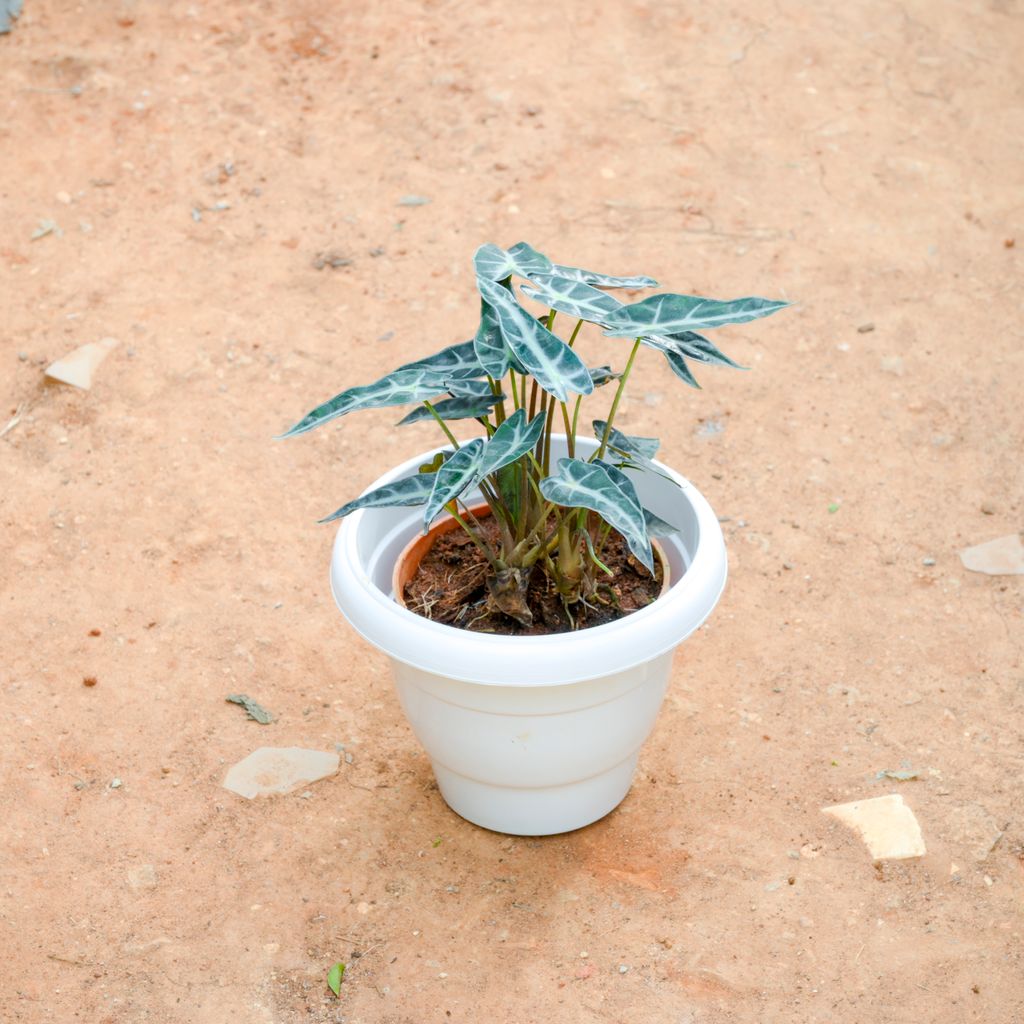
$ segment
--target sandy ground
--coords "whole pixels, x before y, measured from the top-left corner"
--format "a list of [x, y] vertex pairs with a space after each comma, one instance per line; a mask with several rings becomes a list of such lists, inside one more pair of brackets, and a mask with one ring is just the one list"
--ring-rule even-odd
[[[14, 33], [0, 38], [0, 264], [3, 276], [0, 367], [0, 451], [0, 693], [0, 1017], [5, 1023], [530, 1022], [1009, 1024], [1024, 1019], [1022, 582], [966, 573], [957, 549], [1020, 529], [1024, 518], [1021, 299], [1024, 8], [1015, 0], [952, 0], [616, 4], [130, 2], [82, 4], [29, 0]], [[663, 439], [665, 459], [692, 478], [726, 519], [732, 579], [710, 626], [686, 643], [631, 795], [616, 813], [579, 833], [531, 842], [479, 831], [446, 810], [392, 692], [386, 661], [345, 627], [325, 586], [332, 531], [314, 523], [390, 465], [436, 442], [429, 426], [392, 431], [393, 412], [369, 413], [285, 444], [270, 439], [322, 397], [471, 334], [477, 313], [468, 256], [479, 242], [523, 238], [564, 262], [656, 277], [677, 291], [788, 296], [800, 306], [763, 323], [724, 330], [717, 340], [753, 372], [705, 371], [699, 394], [667, 375], [655, 353], [640, 362], [621, 425]], [[220, 788], [226, 767], [262, 744], [335, 747], [354, 755], [339, 775], [292, 796], [250, 804]], [[822, 806], [899, 791], [920, 819], [929, 854], [875, 867], [863, 843], [820, 811]], [[107, 335], [120, 340], [88, 393], [42, 382], [48, 361]], [[263, 728], [223, 698], [242, 690], [279, 716]], [[350, 964], [338, 1001], [323, 982], [336, 959]], [[876, 781], [876, 772], [909, 766], [921, 779]]]

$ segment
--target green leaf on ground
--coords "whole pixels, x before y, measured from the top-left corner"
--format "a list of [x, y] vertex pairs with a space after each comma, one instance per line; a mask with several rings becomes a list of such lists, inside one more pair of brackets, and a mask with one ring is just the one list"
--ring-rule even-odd
[[245, 710], [249, 718], [256, 721], [261, 724], [265, 725], [273, 722], [273, 716], [257, 702], [245, 694], [236, 694], [225, 697], [226, 701], [242, 706]]
[[336, 997], [340, 997], [340, 989], [346, 968], [344, 963], [338, 962], [333, 965], [328, 972], [327, 977], [327, 984]]

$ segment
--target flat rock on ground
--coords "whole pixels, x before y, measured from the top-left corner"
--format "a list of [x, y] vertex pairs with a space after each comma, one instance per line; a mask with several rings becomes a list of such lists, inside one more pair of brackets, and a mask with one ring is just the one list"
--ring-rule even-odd
[[340, 761], [338, 754], [294, 747], [284, 748], [261, 747], [229, 769], [224, 780], [224, 788], [249, 799], [261, 796], [285, 794], [329, 776], [337, 771]]

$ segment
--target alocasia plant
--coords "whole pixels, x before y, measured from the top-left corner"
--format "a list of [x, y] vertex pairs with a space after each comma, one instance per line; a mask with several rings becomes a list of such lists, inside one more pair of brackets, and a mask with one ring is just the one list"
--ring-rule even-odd
[[[688, 363], [738, 366], [698, 331], [754, 320], [784, 308], [788, 302], [751, 297], [723, 301], [665, 292], [625, 305], [606, 289], [657, 287], [649, 276], [616, 277], [555, 263], [522, 241], [507, 250], [493, 244], [482, 245], [473, 256], [482, 313], [475, 337], [399, 368], [372, 383], [347, 389], [314, 409], [282, 436], [298, 435], [356, 410], [419, 403], [399, 424], [434, 419], [452, 445], [416, 474], [362, 495], [322, 520], [328, 523], [365, 507], [424, 506], [424, 531], [444, 509], [466, 530], [490, 567], [486, 585], [492, 607], [529, 626], [532, 616], [526, 598], [533, 573], [545, 573], [559, 594], [571, 622], [577, 602], [604, 602], [601, 578], [610, 572], [600, 558], [612, 530], [618, 531], [636, 560], [654, 574], [651, 538], [672, 532], [672, 527], [643, 507], [625, 470], [656, 472], [651, 462], [660, 442], [655, 438], [629, 437], [613, 423], [640, 348], [661, 351], [673, 372], [690, 386], [699, 387]], [[588, 367], [575, 348], [584, 322], [600, 326], [608, 338], [632, 338], [632, 346], [620, 373], [605, 365]], [[606, 419], [591, 422], [599, 446], [586, 460], [576, 455], [582, 400], [596, 389], [617, 382]], [[493, 540], [464, 502], [478, 489], [490, 507], [498, 535]], [[483, 437], [458, 442], [448, 423], [473, 419], [484, 429]], [[551, 465], [551, 439], [557, 429], [564, 430], [568, 456]], [[520, 278], [519, 293], [548, 310], [539, 318], [520, 303], [513, 279]], [[567, 340], [553, 333], [560, 312], [575, 322]]]

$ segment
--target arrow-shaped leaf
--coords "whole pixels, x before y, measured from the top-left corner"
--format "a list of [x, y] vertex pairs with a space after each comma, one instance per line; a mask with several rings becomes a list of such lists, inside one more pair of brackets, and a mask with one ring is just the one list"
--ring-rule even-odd
[[526, 278], [536, 274], [552, 273], [552, 263], [548, 258], [524, 242], [519, 242], [507, 251], [492, 243], [480, 246], [474, 255], [474, 265], [477, 275], [491, 281], [499, 281], [504, 280], [514, 274]]
[[515, 272], [523, 277], [532, 277], [536, 274], [551, 274], [553, 265], [549, 258], [524, 242], [520, 241], [508, 249], [508, 256], [514, 264]]
[[447, 391], [454, 397], [474, 397], [483, 398], [493, 394], [490, 384], [485, 380], [464, 379], [460, 380], [449, 380], [445, 382]]
[[530, 279], [536, 287], [527, 285], [519, 286], [525, 295], [573, 317], [595, 323], [604, 323], [610, 315], [622, 308], [622, 303], [613, 296], [585, 283], [558, 276], [537, 274]]
[[502, 335], [513, 354], [544, 390], [565, 402], [570, 390], [580, 394], [591, 394], [594, 386], [585, 365], [567, 344], [532, 317], [503, 286], [485, 278], [478, 278], [478, 286], [483, 297], [494, 308]]
[[624, 306], [608, 318], [606, 336], [669, 335], [702, 328], [711, 328], [733, 323], [742, 323], [769, 315], [788, 306], [788, 302], [752, 297], [726, 301], [710, 299], [694, 296], [667, 293], [652, 296], [639, 302]]
[[691, 331], [673, 335], [661, 336], [642, 340], [655, 342], [664, 350], [673, 350], [684, 356], [705, 364], [713, 364], [729, 366], [734, 368], [747, 369], [737, 363], [723, 353], [706, 337]]
[[491, 378], [496, 380], [501, 379], [508, 372], [512, 357], [502, 335], [494, 308], [485, 300], [481, 300], [481, 319], [473, 343], [477, 360]]
[[[627, 435], [613, 426], [609, 432], [608, 443], [609, 447], [628, 456], [635, 456], [643, 460], [649, 460], [654, 457], [660, 446], [659, 439]], [[594, 420], [592, 425], [598, 441], [602, 439], [607, 426], [606, 420]]]
[[588, 463], [579, 459], [564, 458], [558, 461], [558, 473], [540, 481], [540, 490], [546, 499], [564, 507], [589, 509], [595, 512], [622, 535], [634, 556], [654, 575], [653, 554], [642, 509], [631, 482], [620, 471], [602, 462]]
[[671, 339], [659, 336], [645, 336], [640, 338], [642, 344], [648, 347], [653, 348], [663, 353], [673, 372], [691, 387], [700, 389], [700, 385], [687, 366], [685, 359]]
[[554, 264], [552, 272], [559, 276], [601, 288], [627, 288], [632, 289], [650, 287], [656, 287], [658, 282], [652, 278], [645, 276], [632, 276], [618, 277], [564, 265]]
[[485, 443], [482, 438], [477, 438], [465, 444], [449, 458], [434, 476], [434, 483], [424, 513], [424, 533], [428, 529], [431, 523], [445, 505], [479, 482], [479, 471]]
[[398, 370], [373, 383], [348, 389], [313, 410], [280, 437], [289, 437], [306, 432], [331, 420], [358, 410], [408, 404], [437, 396], [445, 392], [446, 386], [443, 378], [433, 369], [420, 367]]
[[540, 413], [527, 423], [527, 411], [518, 409], [504, 421], [486, 443], [480, 466], [480, 476], [476, 482], [518, 459], [537, 445], [543, 431], [546, 417], [544, 413]]
[[418, 369], [423, 369], [435, 371], [446, 380], [477, 378], [484, 376], [485, 371], [476, 355], [474, 339], [454, 345], [449, 346], [430, 356], [401, 366], [395, 372]]
[[363, 508], [404, 507], [424, 504], [429, 498], [435, 483], [436, 472], [417, 474], [385, 485], [367, 493], [344, 505], [320, 522], [325, 523], [335, 521]]
[[[502, 400], [503, 396], [490, 394], [482, 397], [470, 396], [451, 398], [432, 404], [434, 411], [443, 420], [474, 419], [487, 416], [494, 405]], [[400, 426], [435, 419], [433, 413], [425, 406], [420, 406], [409, 413], [396, 424]]]

